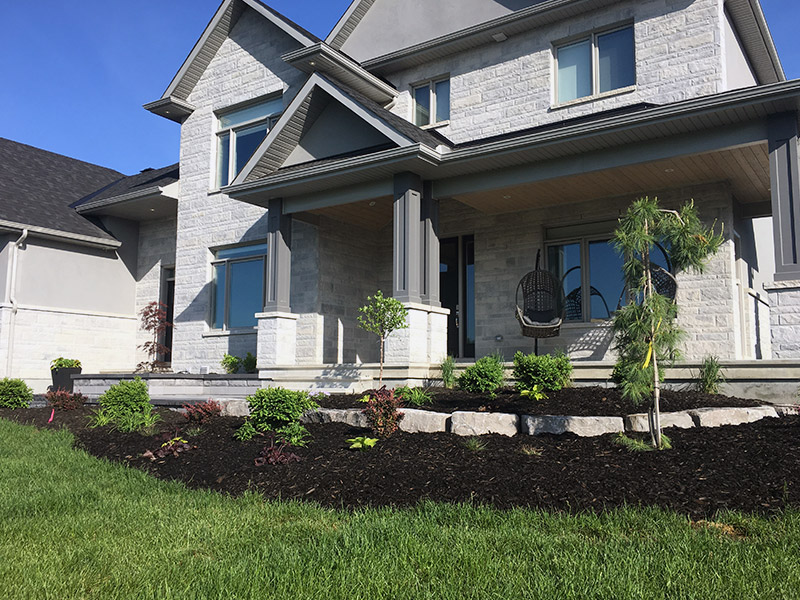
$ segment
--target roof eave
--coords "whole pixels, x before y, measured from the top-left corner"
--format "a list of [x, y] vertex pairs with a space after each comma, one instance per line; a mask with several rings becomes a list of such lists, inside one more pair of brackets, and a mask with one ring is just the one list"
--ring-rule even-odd
[[60, 241], [64, 241], [79, 245], [105, 249], [114, 249], [118, 248], [123, 244], [115, 239], [109, 239], [64, 231], [5, 220], [0, 220], [0, 231], [12, 232], [16, 233], [27, 230], [31, 236]]
[[181, 123], [194, 112], [195, 107], [189, 103], [176, 97], [166, 97], [143, 105], [143, 108], [155, 114], [178, 123]]

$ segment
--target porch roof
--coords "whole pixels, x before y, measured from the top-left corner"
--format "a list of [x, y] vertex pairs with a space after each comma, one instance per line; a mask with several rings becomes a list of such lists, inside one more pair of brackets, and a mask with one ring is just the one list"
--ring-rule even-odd
[[[412, 171], [433, 182], [434, 197], [453, 197], [554, 179], [708, 153], [748, 148], [757, 154], [767, 138], [766, 119], [769, 115], [800, 111], [800, 79], [743, 89], [665, 105], [641, 105], [462, 144], [435, 148], [419, 143], [351, 156], [309, 163], [287, 170], [277, 170], [264, 177], [248, 180], [238, 179], [223, 191], [240, 200], [263, 206], [272, 198], [284, 198], [285, 212], [296, 212], [392, 196], [392, 176], [399, 172]], [[734, 162], [744, 157], [732, 156]]]

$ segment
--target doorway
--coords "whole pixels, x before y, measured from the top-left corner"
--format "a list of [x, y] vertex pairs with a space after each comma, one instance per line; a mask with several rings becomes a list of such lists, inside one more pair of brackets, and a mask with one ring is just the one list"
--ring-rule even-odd
[[161, 343], [165, 346], [166, 350], [159, 356], [158, 360], [165, 363], [171, 363], [171, 352], [173, 340], [173, 328], [175, 285], [175, 267], [171, 268], [162, 268], [162, 275], [161, 296], [160, 301], [164, 306], [166, 314], [166, 321], [170, 324], [163, 333], [163, 340]]
[[447, 350], [449, 355], [458, 358], [475, 358], [475, 344], [474, 291], [475, 287], [474, 266], [474, 235], [447, 238], [440, 240], [440, 298], [443, 307], [451, 310], [448, 319]]

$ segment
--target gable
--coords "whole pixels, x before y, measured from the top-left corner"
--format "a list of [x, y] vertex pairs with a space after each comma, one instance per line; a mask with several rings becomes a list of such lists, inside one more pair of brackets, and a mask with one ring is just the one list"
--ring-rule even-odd
[[329, 44], [361, 62], [477, 25], [545, 1], [540, 0], [407, 0], [400, 2], [394, 0], [357, 0], [330, 34], [327, 40]]
[[326, 95], [319, 100], [324, 104], [313, 123], [307, 123], [297, 145], [281, 167], [291, 166], [317, 160], [339, 156], [354, 154], [364, 150], [380, 147], [389, 147], [397, 145], [384, 135], [347, 109], [340, 103]]

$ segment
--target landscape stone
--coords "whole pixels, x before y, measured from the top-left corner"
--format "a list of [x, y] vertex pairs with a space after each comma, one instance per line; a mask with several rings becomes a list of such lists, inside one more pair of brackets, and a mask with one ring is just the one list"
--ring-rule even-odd
[[450, 418], [450, 414], [417, 409], [404, 408], [400, 411], [406, 416], [400, 421], [399, 427], [401, 430], [410, 433], [428, 433], [445, 432], [447, 429], [447, 423]]
[[[680, 411], [678, 412], [667, 412], [660, 415], [662, 429], [664, 428], [675, 427], [684, 429], [696, 426], [691, 415], [686, 411]], [[648, 413], [637, 413], [628, 415], [624, 417], [625, 431], [632, 432], [645, 432], [649, 431]]]
[[361, 409], [356, 408], [352, 409], [338, 409], [320, 408], [316, 410], [307, 412], [299, 419], [304, 423], [329, 423], [333, 422], [344, 423], [355, 427], [364, 428], [369, 427], [367, 420]]
[[762, 406], [758, 407], [738, 408], [702, 408], [689, 411], [697, 427], [716, 427], [726, 425], [736, 425], [758, 421], [766, 417], [777, 417], [778, 415], [773, 406]]
[[490, 434], [494, 433], [509, 436], [515, 436], [518, 432], [519, 416], [514, 414], [496, 413], [485, 413], [461, 411], [455, 411], [451, 417], [451, 433], [462, 436], [468, 436]]
[[800, 405], [775, 405], [774, 408], [777, 414], [781, 417], [792, 416], [800, 414]]
[[523, 415], [521, 431], [530, 435], [573, 433], [582, 437], [590, 437], [619, 432], [625, 430], [622, 417], [592, 416], [583, 417], [577, 416], [543, 415]]
[[221, 412], [222, 416], [237, 417], [245, 417], [249, 415], [249, 403], [245, 400], [226, 400], [220, 399], [218, 401], [221, 406]]

